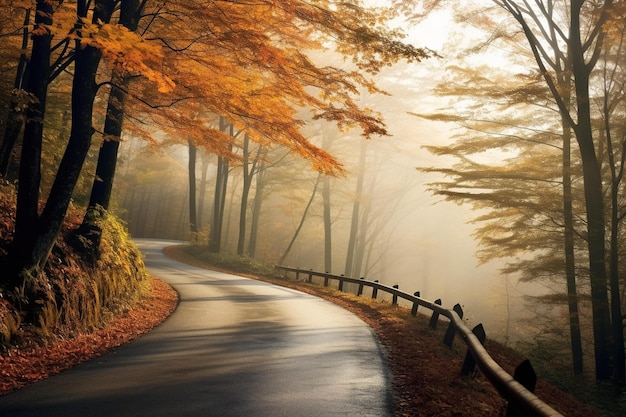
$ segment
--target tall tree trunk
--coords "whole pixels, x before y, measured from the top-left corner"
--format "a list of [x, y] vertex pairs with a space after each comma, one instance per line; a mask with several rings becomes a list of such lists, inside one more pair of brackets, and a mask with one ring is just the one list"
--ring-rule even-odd
[[597, 63], [604, 40], [604, 33], [600, 26], [605, 22], [612, 1], [608, 0], [599, 6], [597, 17], [593, 30], [584, 29], [592, 38], [583, 42], [581, 35], [582, 28], [580, 19], [584, 0], [572, 0], [569, 4], [570, 23], [567, 44], [576, 101], [576, 118], [572, 117], [570, 110], [558, 86], [553, 80], [542, 59], [543, 48], [526, 21], [523, 14], [527, 12], [526, 7], [521, 8], [514, 1], [502, 0], [501, 4], [512, 14], [521, 25], [528, 40], [539, 69], [556, 101], [562, 115], [574, 131], [582, 160], [587, 227], [587, 242], [589, 261], [594, 340], [594, 348], [596, 379], [600, 381], [607, 380], [611, 377], [611, 321], [608, 297], [606, 265], [605, 232], [606, 223], [603, 198], [603, 187], [601, 167], [596, 154], [592, 129], [589, 85], [591, 72]]
[[319, 174], [316, 181], [310, 198], [304, 211], [298, 226], [295, 231], [293, 236], [285, 251], [281, 257], [278, 263], [282, 265], [288, 255], [294, 244], [302, 228], [309, 210], [311, 206], [317, 191], [320, 180], [322, 174]]
[[223, 210], [225, 220], [223, 222], [223, 230], [222, 234], [223, 238], [222, 243], [223, 247], [228, 247], [231, 235], [230, 230], [232, 223], [232, 218], [235, 204], [234, 204], [237, 187], [233, 186], [230, 190], [230, 198], [224, 200], [224, 204], [228, 201], [227, 211], [225, 204]]
[[330, 181], [330, 177], [326, 174], [323, 179], [322, 189], [323, 205], [324, 233], [324, 263], [326, 272], [332, 273], [332, 226], [331, 209], [330, 196], [331, 192]]
[[209, 162], [208, 156], [205, 152], [201, 152], [201, 178], [199, 184], [198, 208], [197, 217], [197, 222], [198, 230], [202, 230], [203, 226], [204, 214], [206, 198], [207, 181]]
[[33, 44], [31, 53], [30, 66], [27, 85], [27, 91], [34, 97], [27, 107], [19, 172], [19, 185], [16, 210], [14, 235], [10, 257], [12, 261], [11, 270], [5, 288], [12, 289], [21, 285], [19, 274], [24, 269], [37, 263], [31, 249], [36, 237], [39, 221], [38, 213], [39, 193], [41, 174], [41, 160], [43, 128], [46, 106], [46, 100], [50, 67], [50, 48], [52, 36], [45, 27], [51, 25], [54, 8], [52, 3], [45, 0], [37, 0], [35, 16], [35, 28], [32, 39]]
[[209, 239], [209, 251], [213, 253], [219, 253], [221, 244], [221, 235], [223, 215], [223, 207], [222, 202], [224, 198], [225, 190], [223, 186], [224, 184], [225, 171], [222, 157], [218, 157], [217, 166], [214, 197], [213, 208], [213, 216]]
[[265, 187], [265, 180], [266, 170], [265, 163], [262, 156], [260, 162], [260, 166], [257, 173], [256, 179], [255, 194], [254, 198], [250, 231], [248, 255], [252, 258], [256, 257], [257, 240], [258, 236], [259, 222]]
[[574, 245], [574, 221], [572, 201], [571, 158], [571, 135], [569, 126], [564, 121], [563, 130], [563, 166], [562, 170], [563, 188], [564, 243], [565, 263], [566, 281], [569, 316], [570, 340], [572, 352], [573, 368], [575, 374], [582, 374], [583, 370], [583, 352], [582, 347], [580, 325], [576, 279]]
[[612, 203], [611, 214], [610, 264], [610, 278], [611, 300], [610, 300], [612, 324], [613, 346], [613, 376], [615, 381], [619, 384], [623, 384], [625, 379], [626, 363], [624, 337], [624, 328], [621, 303], [619, 267], [619, 215], [618, 211], [620, 182], [614, 182], [612, 186], [611, 199]]
[[100, 149], [96, 169], [96, 174], [91, 191], [89, 205], [90, 208], [100, 206], [106, 210], [109, 206], [113, 183], [117, 162], [117, 156], [121, 139], [123, 123], [126, 94], [123, 90], [129, 85], [129, 78], [125, 77], [115, 84], [112, 88], [109, 97], [104, 127], [105, 138]]
[[122, 133], [124, 114], [124, 109], [126, 98], [126, 94], [123, 90], [129, 85], [129, 78], [125, 77], [112, 87], [109, 98], [104, 128], [105, 139], [100, 149], [96, 169], [96, 177], [94, 181], [90, 197], [89, 206], [91, 208], [99, 206], [107, 210], [109, 206], [113, 184], [117, 163], [117, 157]]
[[[41, 216], [37, 235], [34, 243], [29, 250], [32, 265], [26, 265], [27, 268], [34, 267], [40, 270], [45, 264], [54, 245], [62, 224], [81, 170], [90, 147], [93, 132], [92, 123], [93, 106], [97, 88], [95, 77], [102, 53], [96, 48], [82, 45], [77, 41], [75, 53], [75, 70], [72, 89], [72, 122], [70, 138], [56, 174], [47, 202]], [[114, 0], [99, 0], [95, 2], [93, 22], [109, 22], [115, 2]], [[79, 3], [79, 16], [87, 16], [86, 3]]]
[[357, 236], [359, 228], [359, 223], [360, 207], [363, 189], [365, 169], [367, 142], [362, 140], [359, 161], [359, 171], [355, 193], [352, 212], [351, 225], [344, 274], [349, 277], [351, 276], [354, 263], [355, 250], [357, 241]]
[[197, 222], [196, 190], [196, 159], [197, 149], [190, 139], [188, 142], [188, 154], [189, 158], [188, 163], [189, 192], [189, 221], [190, 231], [192, 235], [192, 240], [196, 240], [196, 235], [198, 231]]
[[246, 233], [247, 215], [248, 199], [253, 177], [255, 172], [256, 161], [252, 162], [252, 166], [249, 166], [250, 162], [249, 147], [249, 139], [248, 134], [245, 134], [243, 144], [243, 163], [242, 167], [243, 173], [243, 181], [239, 221], [239, 229], [237, 249], [237, 254], [241, 256], [244, 255], [245, 239]]
[[360, 277], [364, 268], [364, 258], [369, 239], [368, 235], [369, 223], [369, 216], [371, 212], [371, 206], [366, 205], [364, 210], [362, 210], [361, 217], [359, 224], [359, 231], [357, 234], [357, 241], [355, 247], [353, 266], [352, 273], [354, 277]]
[[28, 30], [30, 19], [31, 9], [26, 9], [23, 25], [22, 46], [14, 84], [14, 92], [12, 96], [6, 121], [4, 138], [0, 148], [0, 177], [8, 178], [9, 168], [12, 154], [24, 121], [20, 116], [23, 111], [23, 107], [24, 103], [19, 98], [19, 90], [29, 90], [25, 83], [27, 62], [26, 51], [28, 47], [28, 43], [29, 35]]
[[117, 158], [122, 132], [126, 94], [123, 89], [128, 86], [130, 79], [125, 77], [112, 87], [109, 97], [104, 127], [105, 138], [99, 151], [95, 175], [92, 186], [89, 203], [81, 224], [75, 233], [82, 238], [75, 240], [75, 244], [79, 244], [88, 259], [93, 263], [99, 256], [99, 250], [102, 234], [102, 229], [99, 221], [109, 208], [111, 196], [117, 163]]
[[573, 126], [581, 155], [583, 168], [585, 201], [587, 214], [588, 242], [593, 317], [596, 378], [600, 380], [608, 380], [611, 375], [610, 355], [611, 351], [610, 316], [607, 287], [605, 236], [605, 220], [603, 186], [600, 166], [595, 150], [592, 131], [589, 86], [590, 71], [593, 66], [585, 62], [585, 48], [581, 40], [580, 13], [584, 2], [580, 0], [572, 0], [572, 4], [569, 46], [572, 60], [572, 66], [577, 103], [577, 124]]
[[624, 349], [624, 331], [622, 315], [619, 265], [619, 237], [620, 221], [619, 204], [626, 153], [626, 140], [622, 140], [621, 147], [622, 155], [619, 164], [616, 163], [610, 123], [611, 119], [611, 113], [609, 103], [609, 92], [605, 90], [603, 103], [604, 123], [604, 131], [606, 136], [607, 152], [609, 159], [609, 167], [611, 175], [611, 192], [610, 196], [611, 206], [610, 264], [609, 271], [611, 318], [612, 318], [613, 352], [614, 363], [613, 370], [614, 381], [619, 384], [624, 384], [626, 366], [626, 361]]
[[[107, 107], [104, 129], [105, 138], [99, 152], [96, 168], [96, 173], [92, 187], [89, 204], [81, 225], [76, 233], [87, 240], [79, 240], [86, 251], [91, 261], [95, 261], [99, 255], [99, 249], [102, 233], [98, 220], [102, 215], [102, 210], [107, 211], [109, 207], [114, 179], [117, 166], [117, 160], [123, 127], [123, 123], [125, 114], [126, 90], [130, 82], [130, 75], [115, 71], [113, 77], [114, 82], [110, 92]], [[137, 30], [140, 12], [143, 7], [138, 0], [125, 0], [121, 2], [120, 23], [131, 31]]]
[[[219, 253], [221, 249], [222, 232], [224, 213], [229, 170], [229, 163], [227, 159], [222, 157], [218, 157], [217, 168], [214, 202], [213, 218], [209, 241], [209, 251], [213, 253]], [[229, 126], [225, 119], [220, 116], [220, 130], [225, 131]]]

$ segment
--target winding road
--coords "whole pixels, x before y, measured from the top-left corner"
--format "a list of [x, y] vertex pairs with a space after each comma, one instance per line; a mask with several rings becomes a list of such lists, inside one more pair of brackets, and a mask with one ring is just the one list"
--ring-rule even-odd
[[145, 261], [151, 273], [172, 285], [180, 293], [180, 303], [176, 311], [160, 326], [148, 334], [106, 355], [13, 393], [0, 397], [0, 416], [92, 417], [159, 416], [176, 417], [183, 416], [256, 417], [391, 416], [391, 390], [383, 355], [370, 328], [350, 312], [322, 299], [289, 289], [238, 276], [206, 270], [179, 263], [162, 255], [162, 248], [173, 242], [138, 239], [137, 243], [146, 256]]

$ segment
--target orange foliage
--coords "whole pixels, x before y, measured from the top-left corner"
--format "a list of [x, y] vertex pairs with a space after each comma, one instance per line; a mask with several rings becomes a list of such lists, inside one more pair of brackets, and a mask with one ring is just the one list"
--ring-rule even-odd
[[[401, 57], [418, 60], [426, 56], [424, 52], [395, 41], [399, 34], [382, 29], [386, 14], [379, 10], [367, 10], [357, 6], [327, 1], [310, 2], [265, 0], [252, 3], [178, 0], [166, 3], [156, 11], [143, 38], [161, 45], [164, 56], [160, 69], [177, 87], [169, 94], [156, 95], [148, 88], [142, 91], [143, 99], [153, 104], [177, 103], [163, 108], [149, 117], [174, 135], [185, 125], [183, 141], [190, 139], [195, 143], [221, 155], [227, 155], [229, 148], [224, 134], [198, 119], [200, 114], [222, 115], [238, 128], [247, 131], [253, 140], [283, 145], [311, 161], [315, 169], [328, 173], [340, 173], [341, 167], [329, 154], [314, 146], [299, 131], [304, 122], [298, 117], [303, 108], [311, 111], [315, 117], [335, 122], [342, 128], [358, 127], [366, 137], [387, 134], [384, 124], [378, 115], [355, 103], [360, 91], [380, 92], [364, 72], [374, 73], [383, 66]], [[319, 66], [310, 58], [310, 52], [324, 49], [331, 46], [343, 54], [353, 56], [354, 70], [346, 70], [331, 66]]]
[[[401, 33], [386, 28], [385, 24], [394, 14], [391, 8], [364, 8], [359, 2], [283, 0], [259, 0], [252, 2], [173, 0], [166, 2], [147, 0], [137, 32], [130, 31], [117, 22], [120, 18], [114, 16], [110, 23], [92, 22], [91, 16], [83, 16], [77, 23], [76, 2], [57, 2], [53, 24], [48, 28], [57, 40], [76, 40], [81, 47], [89, 45], [101, 50], [109, 67], [99, 69], [102, 77], [113, 78], [143, 76], [143, 82], [133, 82], [128, 91], [135, 100], [126, 110], [136, 120], [146, 123], [145, 132], [156, 129], [163, 130], [183, 142], [189, 140], [223, 156], [230, 155], [229, 138], [214, 127], [210, 120], [219, 114], [258, 142], [285, 146], [309, 160], [317, 170], [327, 173], [341, 173], [341, 166], [332, 156], [312, 144], [300, 131], [303, 112], [333, 122], [343, 129], [359, 128], [365, 137], [388, 134], [379, 115], [360, 106], [356, 101], [361, 92], [381, 93], [369, 76], [401, 58], [418, 61], [429, 56], [429, 52], [401, 43]], [[328, 51], [350, 60], [349, 69], [320, 64], [312, 57], [327, 56]]]

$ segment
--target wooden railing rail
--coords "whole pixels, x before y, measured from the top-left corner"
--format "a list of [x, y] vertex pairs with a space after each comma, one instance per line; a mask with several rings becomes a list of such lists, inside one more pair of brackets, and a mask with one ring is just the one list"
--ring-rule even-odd
[[313, 277], [319, 277], [324, 279], [324, 286], [329, 286], [330, 281], [338, 281], [338, 290], [343, 291], [345, 282], [358, 284], [357, 296], [362, 296], [364, 286], [372, 287], [372, 298], [377, 298], [379, 290], [392, 295], [392, 304], [397, 304], [399, 299], [403, 299], [412, 303], [411, 314], [415, 316], [420, 305], [432, 311], [431, 319], [429, 324], [431, 328], [436, 328], [440, 316], [444, 316], [450, 321], [443, 342], [451, 348], [455, 334], [459, 334], [467, 347], [466, 357], [461, 370], [461, 376], [467, 376], [474, 372], [476, 365], [504, 399], [508, 401], [507, 417], [526, 416], [557, 417], [562, 415], [540, 399], [533, 393], [536, 381], [536, 375], [529, 361], [525, 361], [517, 367], [513, 376], [506, 372], [500, 365], [496, 363], [483, 346], [485, 333], [481, 323], [470, 330], [462, 319], [463, 313], [461, 306], [457, 304], [451, 310], [443, 307], [440, 299], [432, 302], [420, 297], [420, 293], [409, 294], [399, 289], [397, 285], [389, 286], [362, 278], [354, 278], [292, 267], [277, 265], [275, 269], [296, 273], [296, 280], [300, 280], [302, 275], [306, 275], [308, 282], [313, 282]]

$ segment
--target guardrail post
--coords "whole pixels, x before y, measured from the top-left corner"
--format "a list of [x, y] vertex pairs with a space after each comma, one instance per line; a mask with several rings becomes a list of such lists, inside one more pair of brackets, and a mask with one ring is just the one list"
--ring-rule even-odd
[[[357, 296], [361, 296], [363, 293], [364, 284], [363, 283], [359, 283], [358, 292], [357, 291]], [[360, 277], [360, 280], [365, 280], [365, 278], [364, 277]]]
[[313, 271], [314, 270], [310, 269], [308, 275], [308, 282], [311, 283], [312, 283]]
[[[378, 292], [378, 288], [377, 287], [373, 287], [372, 294], [372, 299], [376, 299], [377, 297]], [[377, 283], [380, 281], [378, 280], [373, 281], [376, 283]]]
[[[392, 305], [397, 305], [398, 299], [398, 298], [397, 294], [393, 294], [392, 301]], [[399, 289], [399, 284], [396, 284], [392, 286], [394, 287], [392, 288]]]
[[[537, 376], [529, 360], [526, 359], [515, 369], [513, 378], [531, 392], [534, 392], [537, 380]], [[518, 408], [516, 403], [509, 401], [507, 409], [506, 417], [524, 417], [524, 411]]]
[[296, 276], [295, 278], [297, 282], [299, 279], [300, 270], [299, 266], [296, 271]]
[[[445, 335], [443, 341], [444, 344], [449, 347], [452, 347], [453, 341], [456, 333], [456, 329], [453, 322], [451, 320], [450, 322]], [[457, 303], [453, 308], [453, 309], [459, 316], [462, 320], [464, 314], [461, 306]]]
[[[432, 315], [429, 323], [429, 327], [433, 329], [433, 330], [436, 329], [438, 321], [439, 315], [439, 313], [437, 311], [433, 310], [433, 314]], [[442, 305], [442, 303], [441, 299], [438, 299], [434, 301], [434, 304], [441, 305]]]
[[329, 272], [327, 271], [325, 276], [324, 277], [324, 286], [327, 287], [328, 287], [329, 282], [329, 278], [328, 276]]
[[[474, 372], [476, 368], [476, 361], [469, 348], [468, 347], [466, 354], [461, 370], [461, 377], [468, 376]], [[482, 323], [476, 326], [472, 329], [472, 333], [477, 337], [481, 344], [485, 344], [484, 343], [486, 339], [486, 334]]]
[[[339, 280], [338, 289], [340, 292], [344, 292], [343, 291], [344, 280], [340, 278]], [[344, 274], [341, 274], [340, 277], [344, 277]]]
[[[416, 316], [417, 314], [419, 304], [417, 302], [413, 302], [411, 313], [412, 316]], [[420, 297], [420, 291], [413, 292], [415, 297]]]

